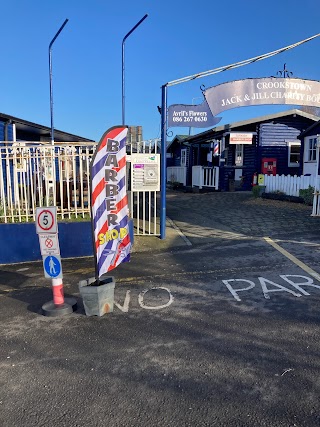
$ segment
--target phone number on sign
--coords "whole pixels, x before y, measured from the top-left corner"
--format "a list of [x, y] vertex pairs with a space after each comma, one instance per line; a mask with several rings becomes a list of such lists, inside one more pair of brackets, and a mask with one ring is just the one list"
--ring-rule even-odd
[[207, 117], [173, 117], [173, 122], [193, 122], [191, 121], [200, 122], [205, 122], [207, 121]]

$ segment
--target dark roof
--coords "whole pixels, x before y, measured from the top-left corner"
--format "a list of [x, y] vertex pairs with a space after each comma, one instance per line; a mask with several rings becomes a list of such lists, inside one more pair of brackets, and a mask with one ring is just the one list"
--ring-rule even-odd
[[[179, 142], [186, 141], [184, 140], [190, 136], [188, 135], [175, 135], [175, 136], [171, 141], [167, 141], [167, 149], [175, 142]], [[161, 141], [160, 144], [159, 146], [161, 146]]]
[[190, 135], [176, 135], [174, 139], [177, 138], [179, 140], [184, 139]]
[[[166, 148], [168, 149], [172, 144], [174, 140], [174, 138], [172, 141], [168, 141], [167, 139], [166, 144]], [[161, 139], [158, 139], [157, 142], [157, 146], [160, 150], [161, 146]]]
[[190, 136], [185, 137], [183, 142], [193, 143], [194, 142], [199, 142], [200, 138], [202, 140], [208, 137], [212, 137], [219, 132], [227, 132], [233, 129], [241, 127], [264, 122], [283, 117], [286, 117], [291, 115], [293, 116], [297, 115], [318, 123], [319, 117], [301, 110], [297, 109], [292, 109], [281, 112], [271, 114], [241, 121], [223, 125], [215, 127], [203, 132]]
[[[17, 132], [19, 131], [23, 132], [32, 133], [39, 136], [46, 137], [51, 137], [51, 128], [19, 118], [2, 113], [0, 113], [0, 120], [10, 122], [16, 124], [16, 128]], [[54, 129], [54, 136], [55, 140], [63, 142], [64, 141], [69, 142], [78, 141], [93, 142], [93, 140], [69, 133]]]
[[318, 121], [314, 123], [305, 130], [306, 131], [301, 132], [300, 137], [303, 137], [309, 133], [312, 129], [317, 127], [320, 126], [320, 120], [318, 120]]

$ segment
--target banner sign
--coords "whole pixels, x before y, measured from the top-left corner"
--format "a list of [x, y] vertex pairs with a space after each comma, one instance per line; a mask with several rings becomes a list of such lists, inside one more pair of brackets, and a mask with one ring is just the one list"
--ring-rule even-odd
[[318, 81], [297, 79], [293, 78], [277, 78], [271, 77], [266, 78], [238, 80], [221, 84], [207, 89], [204, 93], [205, 98], [213, 115], [216, 115], [226, 110], [244, 106], [275, 104], [301, 105], [305, 106], [320, 107], [320, 82]]
[[131, 246], [129, 231], [128, 218], [129, 213], [126, 190], [126, 136], [128, 130], [126, 126], [116, 126], [108, 130], [102, 137], [92, 160], [91, 173], [91, 182], [92, 194], [91, 201], [93, 234], [96, 263], [96, 273], [99, 278], [107, 272], [113, 269], [123, 262], [129, 261]]
[[131, 187], [132, 191], [160, 191], [160, 154], [155, 154], [136, 153], [131, 155]]
[[251, 133], [242, 133], [230, 132], [230, 136], [229, 143], [232, 144], [252, 144], [253, 140], [253, 134]]
[[168, 107], [168, 127], [185, 127], [204, 128], [213, 126], [219, 122], [221, 118], [213, 116], [206, 101], [202, 102], [204, 103], [198, 105], [194, 105], [174, 104]]

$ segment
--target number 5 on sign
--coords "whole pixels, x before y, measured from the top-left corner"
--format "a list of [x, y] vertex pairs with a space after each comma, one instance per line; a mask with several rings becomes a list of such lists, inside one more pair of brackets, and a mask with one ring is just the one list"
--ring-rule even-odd
[[42, 207], [36, 209], [36, 231], [38, 234], [45, 233], [57, 233], [57, 208], [55, 207]]

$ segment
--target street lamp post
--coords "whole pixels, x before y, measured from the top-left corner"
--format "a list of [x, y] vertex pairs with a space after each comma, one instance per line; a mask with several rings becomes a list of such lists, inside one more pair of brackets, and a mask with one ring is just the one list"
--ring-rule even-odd
[[126, 40], [135, 29], [148, 17], [147, 13], [125, 36], [123, 39], [122, 44], [122, 125], [126, 124], [125, 123], [125, 42]]
[[[48, 316], [61, 316], [73, 312], [76, 305], [76, 300], [73, 298], [65, 298], [64, 295], [62, 278], [52, 277], [53, 301], [50, 301], [42, 306], [43, 313]], [[50, 90], [50, 102], [51, 124], [51, 152], [52, 172], [51, 179], [48, 179], [47, 195], [47, 199], [49, 203], [49, 197], [51, 191], [54, 207], [56, 204], [56, 196], [55, 188], [56, 178], [55, 173], [54, 142], [53, 106], [52, 72], [52, 46], [55, 41], [69, 20], [67, 18], [49, 44], [49, 68]]]
[[66, 19], [54, 37], [51, 41], [49, 45], [49, 70], [50, 90], [50, 105], [51, 125], [51, 144], [54, 145], [54, 134], [53, 113], [53, 97], [52, 76], [52, 45], [59, 35], [68, 21], [68, 19]]

